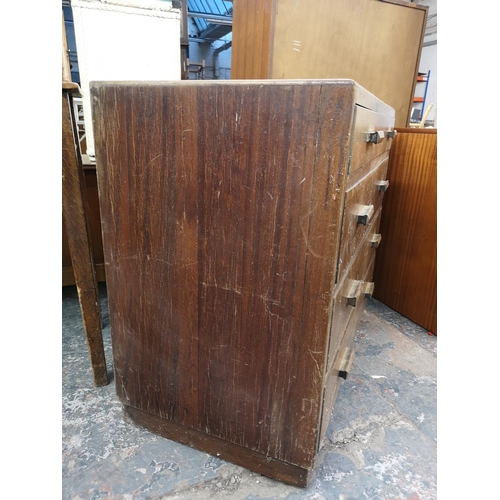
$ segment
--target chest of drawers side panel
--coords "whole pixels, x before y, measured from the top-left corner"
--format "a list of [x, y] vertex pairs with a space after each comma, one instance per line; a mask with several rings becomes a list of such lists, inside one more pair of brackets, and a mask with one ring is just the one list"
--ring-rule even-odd
[[321, 405], [329, 313], [339, 239], [353, 103], [353, 85], [273, 85], [270, 81], [267, 85], [181, 86], [100, 84], [93, 89], [96, 102], [96, 144], [115, 369], [117, 393], [124, 404], [274, 458], [309, 469], [313, 466]]

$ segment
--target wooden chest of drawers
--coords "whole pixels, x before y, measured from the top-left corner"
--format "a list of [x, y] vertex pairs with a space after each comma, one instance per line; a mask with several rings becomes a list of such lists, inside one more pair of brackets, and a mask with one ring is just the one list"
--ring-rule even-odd
[[93, 83], [92, 95], [97, 167], [113, 350], [116, 389], [126, 417], [156, 433], [291, 484], [305, 486], [310, 480], [340, 381], [348, 373], [352, 359], [352, 343], [364, 304], [373, 287], [371, 281], [386, 174], [394, 111], [351, 80], [253, 81], [141, 82]]

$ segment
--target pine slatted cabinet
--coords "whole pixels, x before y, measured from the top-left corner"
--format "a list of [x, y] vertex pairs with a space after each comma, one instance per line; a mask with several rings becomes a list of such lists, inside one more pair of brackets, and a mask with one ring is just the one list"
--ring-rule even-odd
[[306, 486], [311, 479], [341, 378], [347, 377], [353, 357], [353, 340], [366, 299], [373, 291], [372, 275], [384, 192], [387, 187], [386, 174], [395, 111], [351, 80], [229, 81], [155, 82], [94, 82], [91, 89], [95, 129], [96, 157], [116, 387], [126, 418], [158, 434], [290, 484]]

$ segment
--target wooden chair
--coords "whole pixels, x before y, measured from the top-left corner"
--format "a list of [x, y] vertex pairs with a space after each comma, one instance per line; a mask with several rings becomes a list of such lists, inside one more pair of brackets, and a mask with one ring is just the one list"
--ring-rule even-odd
[[73, 96], [80, 96], [78, 84], [63, 81], [62, 86], [62, 202], [63, 215], [74, 273], [91, 362], [95, 387], [107, 385], [108, 380], [102, 335], [102, 321], [97, 280], [96, 277], [88, 216], [88, 206], [84, 181], [84, 175], [74, 114]]
[[80, 142], [75, 114], [75, 108], [74, 97], [81, 97], [79, 86], [71, 80], [63, 15], [62, 24], [62, 178], [62, 210], [71, 257], [73, 270], [78, 293], [84, 327], [89, 351], [95, 387], [107, 385], [108, 380], [102, 335], [102, 321], [97, 280], [94, 263], [84, 176], [81, 155]]

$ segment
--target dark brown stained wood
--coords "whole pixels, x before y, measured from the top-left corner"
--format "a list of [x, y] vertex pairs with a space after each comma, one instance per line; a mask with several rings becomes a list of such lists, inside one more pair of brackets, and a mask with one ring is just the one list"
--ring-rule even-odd
[[437, 129], [398, 129], [398, 134], [394, 140], [390, 155], [388, 178], [391, 186], [386, 193], [380, 231], [383, 237], [378, 250], [375, 267], [375, 288], [374, 297], [433, 333], [437, 335], [437, 137]]
[[78, 292], [84, 326], [90, 357], [95, 386], [102, 386], [108, 384], [106, 365], [102, 337], [100, 304], [94, 266], [93, 253], [88, 216], [88, 205], [85, 188], [83, 170], [76, 135], [71, 92], [62, 90], [62, 200], [64, 225], [66, 229], [68, 245], [71, 257], [73, 270]]
[[256, 0], [249, 2], [238, 0], [233, 4], [233, 25], [238, 27], [233, 31], [232, 42], [232, 54], [236, 54], [231, 60], [231, 79], [265, 79], [270, 77], [269, 73], [272, 55], [271, 48], [272, 35], [274, 26], [275, 8], [276, 0]]
[[[68, 286], [75, 285], [76, 283], [72, 266], [62, 266], [62, 286]], [[96, 278], [98, 282], [106, 282], [105, 273], [105, 268], [103, 263], [99, 264], [95, 264], [95, 268]]]
[[130, 406], [124, 406], [124, 417], [131, 422], [146, 428], [160, 435], [205, 452], [217, 456], [223, 460], [227, 460], [272, 478], [300, 487], [306, 487], [310, 481], [313, 474], [310, 470], [301, 468], [288, 463], [272, 459], [271, 457], [260, 454], [210, 435], [155, 416], [151, 414]]
[[[317, 430], [310, 422], [318, 420], [328, 312], [333, 283], [342, 198], [336, 192], [343, 179], [331, 159], [347, 157], [347, 143], [337, 141], [350, 130], [352, 110], [339, 104], [354, 91], [352, 85], [203, 85], [195, 86], [101, 85], [94, 87], [94, 98], [99, 104], [95, 114], [114, 123], [112, 128], [97, 120], [99, 148], [98, 171], [110, 305], [115, 352], [116, 384], [123, 402], [292, 464], [311, 467]], [[322, 230], [325, 224], [332, 229], [326, 233]]]
[[[131, 417], [154, 432], [204, 450], [215, 454], [222, 445], [228, 459], [291, 484], [304, 485], [315, 462], [323, 409], [327, 356], [331, 337], [344, 332], [331, 332], [338, 260], [344, 210], [351, 133], [356, 102], [369, 103], [389, 116], [394, 112], [350, 80], [290, 81], [230, 81], [138, 82], [93, 82], [92, 94], [97, 170], [117, 394]], [[369, 262], [363, 243], [374, 232], [367, 229], [364, 239], [351, 247], [354, 254], [364, 251], [355, 274], [361, 278], [367, 274]], [[368, 167], [357, 169], [371, 179]]]
[[[304, 326], [297, 362], [299, 366], [297, 380], [307, 381], [308, 387], [298, 386], [299, 394], [294, 400], [295, 415], [303, 415], [304, 408], [311, 407], [308, 419], [299, 419], [298, 427], [308, 446], [316, 450], [321, 413], [317, 418], [317, 426], [311, 426], [311, 421], [316, 413], [321, 407], [316, 408], [316, 402], [320, 402], [323, 390], [323, 379], [328, 350], [328, 336], [324, 334], [329, 330], [330, 311], [335, 281], [335, 273], [340, 242], [346, 180], [346, 171], [337, 165], [347, 165], [349, 145], [347, 140], [339, 150], [339, 138], [348, 136], [352, 126], [353, 110], [341, 105], [342, 102], [351, 102], [353, 98], [353, 87], [345, 86], [338, 92], [323, 92], [320, 104], [318, 120], [320, 128], [317, 138], [318, 150], [315, 160], [314, 181], [309, 218], [309, 257], [306, 268], [304, 305], [302, 322]], [[311, 394], [315, 399], [311, 400]]]

